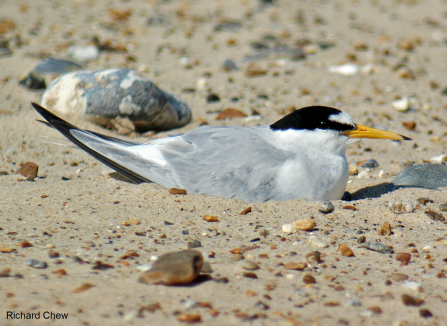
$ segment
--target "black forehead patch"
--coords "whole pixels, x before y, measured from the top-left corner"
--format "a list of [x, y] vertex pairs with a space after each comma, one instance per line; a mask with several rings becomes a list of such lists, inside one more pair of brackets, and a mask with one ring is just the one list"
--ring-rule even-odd
[[271, 125], [269, 126], [273, 130], [290, 130], [288, 129], [302, 130], [327, 129], [339, 131], [346, 131], [355, 129], [355, 126], [330, 120], [328, 116], [340, 114], [342, 111], [331, 107], [321, 106], [309, 106], [297, 110], [289, 114]]

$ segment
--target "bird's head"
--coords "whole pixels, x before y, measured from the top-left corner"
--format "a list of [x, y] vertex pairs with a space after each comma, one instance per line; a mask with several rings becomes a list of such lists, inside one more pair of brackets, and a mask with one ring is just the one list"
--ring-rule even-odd
[[282, 118], [270, 126], [271, 130], [276, 131], [290, 131], [299, 136], [302, 141], [305, 141], [307, 146], [318, 146], [334, 148], [335, 147], [345, 148], [359, 138], [403, 140], [412, 140], [409, 138], [399, 134], [366, 126], [355, 124], [349, 114], [340, 110], [331, 107], [321, 106], [311, 106], [299, 109]]

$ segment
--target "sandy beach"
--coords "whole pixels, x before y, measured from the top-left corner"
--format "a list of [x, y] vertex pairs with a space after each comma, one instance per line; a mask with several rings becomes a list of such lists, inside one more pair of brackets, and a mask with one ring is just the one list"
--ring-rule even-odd
[[[447, 201], [447, 191], [411, 188], [387, 192], [388, 183], [408, 164], [423, 164], [447, 151], [447, 78], [446, 71], [447, 29], [447, 7], [445, 1], [256, 1], [252, 0], [208, 1], [110, 1], [0, 0], [0, 40], [8, 40], [9, 55], [0, 55], [0, 297], [0, 325], [182, 325], [181, 315], [200, 315], [199, 325], [447, 325], [447, 224], [432, 219], [424, 212], [431, 210], [444, 215], [439, 206]], [[81, 63], [85, 69], [132, 68], [161, 88], [183, 98], [192, 110], [192, 122], [174, 131], [124, 136], [72, 115], [62, 117], [78, 127], [129, 140], [142, 142], [195, 129], [206, 123], [212, 126], [251, 126], [271, 124], [296, 108], [312, 105], [333, 106], [349, 113], [356, 123], [381, 128], [411, 137], [413, 141], [362, 140], [347, 149], [347, 161], [357, 166], [358, 173], [350, 176], [347, 186], [353, 201], [334, 201], [335, 210], [329, 214], [319, 213], [319, 203], [300, 201], [254, 203], [202, 195], [171, 195], [168, 189], [154, 183], [132, 184], [113, 174], [112, 170], [64, 140], [62, 135], [39, 122], [30, 102], [40, 103], [42, 92], [19, 86], [20, 79], [46, 57], [71, 60], [66, 51], [71, 45], [88, 46], [95, 37], [115, 50], [101, 51], [96, 59]], [[136, 282], [142, 267], [164, 253], [187, 249], [195, 241], [202, 243], [198, 249], [213, 271], [189, 286], [146, 285]], [[317, 225], [313, 231], [282, 232], [282, 225], [301, 219], [313, 219]], [[39, 165], [38, 176], [32, 183], [16, 172], [27, 161]], [[411, 202], [415, 211], [396, 215], [389, 207], [389, 202]], [[392, 247], [393, 253], [382, 253], [365, 248], [361, 238]], [[238, 109], [248, 117], [216, 120], [218, 113], [227, 108]], [[241, 255], [261, 267], [250, 275], [240, 265]], [[8, 318], [8, 312], [35, 314], [33, 320]], [[315, 250], [321, 253], [321, 264], [310, 263], [305, 256]], [[303, 271], [284, 268], [290, 262], [308, 262]], [[406, 266], [396, 259], [398, 253], [411, 253], [411, 260]], [[48, 264], [42, 270], [26, 265], [30, 258]], [[339, 246], [344, 243], [355, 253], [350, 258], [339, 253]], [[360, 163], [373, 158], [380, 166], [371, 169], [362, 167]], [[227, 59], [236, 63], [238, 70], [226, 71], [222, 66]], [[306, 284], [302, 277], [311, 274], [316, 283]], [[218, 223], [202, 220], [205, 215], [216, 216]], [[392, 234], [378, 232], [388, 222]], [[207, 102], [208, 94], [216, 94], [219, 101]], [[111, 268], [94, 268], [99, 260]], [[250, 213], [239, 214], [250, 206]], [[138, 255], [128, 257], [130, 250]]]

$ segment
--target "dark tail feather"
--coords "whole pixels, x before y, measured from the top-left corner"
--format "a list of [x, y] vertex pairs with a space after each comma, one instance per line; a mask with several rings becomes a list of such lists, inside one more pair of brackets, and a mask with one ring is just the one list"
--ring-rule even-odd
[[[47, 121], [49, 125], [56, 129], [68, 139], [80, 148], [106, 165], [136, 183], [150, 182], [151, 181], [122, 166], [113, 161], [88, 147], [71, 134], [70, 130], [74, 129], [90, 133], [105, 140], [116, 142], [128, 146], [135, 145], [135, 143], [125, 141], [98, 133], [80, 129], [63, 120], [39, 105], [33, 102], [32, 105], [37, 112]], [[45, 124], [48, 124], [44, 121], [39, 121]]]

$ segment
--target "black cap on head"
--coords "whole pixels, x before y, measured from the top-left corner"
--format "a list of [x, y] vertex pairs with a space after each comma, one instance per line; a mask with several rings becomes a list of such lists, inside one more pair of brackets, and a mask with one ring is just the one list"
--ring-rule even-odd
[[329, 118], [331, 115], [335, 116], [339, 114], [343, 114], [343, 112], [335, 108], [323, 106], [311, 106], [302, 108], [291, 113], [269, 126], [273, 130], [287, 130], [291, 129], [300, 130], [304, 129], [309, 130], [319, 129], [326, 130], [326, 129], [338, 131], [346, 131], [355, 129], [355, 125], [349, 123], [339, 122]]

